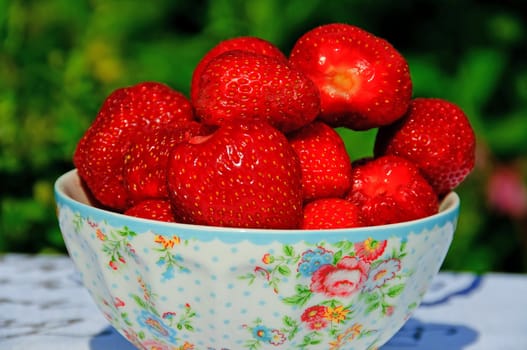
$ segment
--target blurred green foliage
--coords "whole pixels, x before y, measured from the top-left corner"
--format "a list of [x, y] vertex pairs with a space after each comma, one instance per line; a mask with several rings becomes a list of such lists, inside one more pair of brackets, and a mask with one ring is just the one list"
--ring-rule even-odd
[[[138, 1], [106, 0], [76, 1], [62, 0], [34, 1], [0, 0], [0, 251], [43, 252], [66, 252], [56, 222], [52, 189], [54, 180], [62, 173], [72, 168], [71, 156], [77, 142], [96, 114], [103, 100], [113, 89], [147, 80], [161, 81], [187, 94], [192, 71], [202, 55], [222, 39], [242, 35], [254, 35], [270, 40], [287, 53], [301, 34], [317, 25], [332, 22], [346, 22], [360, 26], [388, 40], [408, 59], [414, 83], [414, 95], [446, 98], [460, 105], [469, 116], [478, 136], [478, 163], [476, 169], [458, 190], [462, 198], [462, 209], [457, 234], [444, 266], [445, 269], [478, 271], [527, 271], [527, 223], [525, 210], [512, 213], [503, 206], [489, 201], [488, 183], [498, 168], [509, 167], [521, 178], [516, 192], [525, 194], [527, 134], [527, 13], [521, 12], [523, 1], [425, 0], [380, 1], [280, 0]], [[375, 131], [353, 132], [341, 130], [352, 158], [370, 155]]]

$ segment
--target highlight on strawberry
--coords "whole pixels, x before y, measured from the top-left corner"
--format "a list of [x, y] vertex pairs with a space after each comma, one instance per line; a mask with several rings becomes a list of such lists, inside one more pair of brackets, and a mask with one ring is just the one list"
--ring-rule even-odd
[[[441, 199], [459, 186], [472, 171], [475, 161], [475, 136], [470, 121], [461, 108], [450, 101], [432, 97], [414, 97], [408, 62], [388, 41], [352, 24], [330, 23], [312, 29], [300, 36], [289, 53], [283, 52], [271, 42], [252, 36], [231, 38], [218, 43], [197, 63], [191, 79], [189, 97], [160, 82], [142, 82], [115, 90], [106, 98], [93, 122], [78, 143], [73, 158], [80, 177], [101, 208], [146, 219], [192, 224], [233, 227], [277, 229], [333, 229], [390, 224], [423, 218], [437, 213]], [[370, 158], [350, 159], [337, 127], [356, 131], [376, 129], [377, 134]]]

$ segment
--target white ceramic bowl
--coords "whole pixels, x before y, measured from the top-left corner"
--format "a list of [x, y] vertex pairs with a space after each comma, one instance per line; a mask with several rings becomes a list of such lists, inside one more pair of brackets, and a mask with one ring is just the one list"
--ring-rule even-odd
[[389, 340], [402, 326], [418, 306], [430, 283], [440, 268], [453, 238], [459, 210], [459, 199], [456, 193], [449, 194], [443, 202], [439, 213], [427, 218], [409, 222], [375, 227], [316, 231], [239, 229], [199, 226], [159, 222], [130, 217], [95, 208], [83, 188], [76, 171], [72, 170], [59, 178], [55, 186], [59, 224], [69, 253], [81, 275], [83, 283], [106, 318], [119, 332], [140, 349], [193, 349], [197, 350], [226, 349], [236, 350], [245, 349], [375, 349]]

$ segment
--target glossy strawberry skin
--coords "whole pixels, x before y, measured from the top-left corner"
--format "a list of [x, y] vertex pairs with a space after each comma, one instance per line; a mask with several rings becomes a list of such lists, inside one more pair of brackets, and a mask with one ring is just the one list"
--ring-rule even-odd
[[195, 137], [175, 147], [169, 162], [168, 175], [169, 192], [175, 217], [178, 222], [215, 226], [286, 229], [299, 227], [302, 216], [302, 196], [300, 163], [294, 151], [283, 134], [264, 121], [251, 119], [228, 121], [211, 135]]
[[426, 217], [437, 213], [439, 206], [438, 199], [432, 187], [424, 178], [414, 164], [402, 157], [389, 155], [363, 161], [353, 165], [352, 175], [353, 185], [346, 198], [356, 205], [361, 209], [361, 217], [365, 226], [371, 226], [403, 222]]
[[140, 202], [128, 208], [124, 213], [126, 215], [146, 219], [168, 222], [175, 222], [171, 208], [170, 200], [165, 199], [149, 199]]
[[304, 201], [306, 202], [317, 198], [334, 197], [343, 197], [348, 191], [351, 186], [351, 161], [341, 137], [335, 130], [323, 122], [317, 121], [311, 123], [299, 130], [288, 135], [289, 142], [299, 157], [302, 169], [302, 180]]
[[327, 229], [350, 228], [363, 226], [359, 208], [350, 201], [342, 198], [329, 197], [331, 198], [322, 198], [311, 201], [304, 206], [303, 213], [303, 220], [301, 228], [306, 230], [311, 229]]
[[390, 124], [402, 116], [407, 109], [412, 93], [412, 84], [407, 61], [389, 42], [355, 26], [341, 23], [332, 23], [312, 29], [299, 38], [292, 49], [289, 59], [292, 66], [308, 75], [319, 88], [321, 101], [321, 114], [320, 119], [335, 127], [343, 126], [356, 130], [364, 130]]
[[201, 76], [198, 96], [194, 104], [198, 116], [205, 124], [219, 125], [228, 120], [232, 120], [240, 117], [259, 118], [265, 118], [274, 127], [285, 133], [298, 129], [314, 120], [320, 111], [320, 100], [318, 91], [313, 82], [302, 73], [290, 68], [287, 63], [272, 57], [244, 51], [228, 51], [212, 59], [209, 63]]
[[145, 82], [128, 87], [117, 89], [106, 98], [94, 121], [80, 140], [73, 156], [73, 161], [80, 175], [96, 199], [104, 206], [117, 211], [124, 211], [128, 206], [128, 199], [123, 180], [124, 155], [130, 143], [130, 139], [137, 131], [155, 124], [166, 125], [193, 120], [193, 111], [189, 100], [182, 94], [161, 83], [151, 82]]
[[164, 125], [151, 128], [147, 128], [139, 131], [131, 137], [130, 144], [124, 155], [123, 179], [130, 207], [143, 201], [151, 199], [163, 199], [168, 200], [168, 192], [166, 175], [169, 157], [172, 150], [176, 145], [200, 133], [201, 125], [196, 122], [187, 122], [176, 125], [174, 124], [167, 126]]
[[404, 157], [416, 164], [424, 176], [430, 183], [439, 196], [443, 196], [458, 186], [468, 175], [473, 169], [475, 162], [475, 135], [467, 117], [460, 107], [451, 102], [436, 98], [415, 98], [411, 103], [407, 114], [399, 121], [392, 125], [380, 128], [375, 141], [375, 155], [391, 154]]
[[224, 40], [219, 43], [207, 52], [198, 63], [193, 72], [191, 83], [190, 96], [193, 103], [197, 100], [201, 76], [206, 67], [213, 58], [225, 52], [233, 50], [241, 50], [273, 57], [284, 62], [287, 62], [287, 58], [281, 50], [272, 43], [261, 38], [250, 36], [243, 36], [241, 37], [236, 37]]

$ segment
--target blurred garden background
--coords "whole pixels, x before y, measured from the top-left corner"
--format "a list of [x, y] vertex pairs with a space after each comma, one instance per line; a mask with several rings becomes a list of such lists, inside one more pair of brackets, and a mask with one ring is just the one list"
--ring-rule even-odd
[[[381, 0], [377, 1], [355, 0], [251, 0], [170, 1], [64, 0], [0, 0], [0, 252], [66, 253], [56, 222], [53, 189], [54, 179], [73, 167], [71, 159], [76, 143], [95, 116], [103, 100], [113, 89], [148, 80], [163, 82], [187, 94], [193, 69], [203, 54], [221, 39], [243, 35], [255, 35], [271, 41], [287, 53], [301, 34], [317, 25], [332, 22], [345, 22], [357, 25], [388, 40], [408, 59], [414, 84], [414, 96], [443, 97], [460, 105], [470, 118], [478, 138], [477, 165], [474, 171], [458, 190], [462, 199], [461, 215], [456, 236], [443, 268], [451, 270], [527, 272], [527, 13], [522, 12], [524, 0], [481, 1], [471, 0]], [[348, 132], [341, 130], [352, 158], [370, 155], [375, 132]]]

